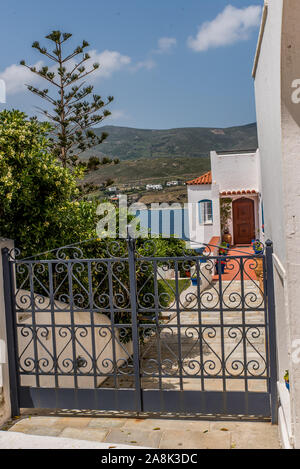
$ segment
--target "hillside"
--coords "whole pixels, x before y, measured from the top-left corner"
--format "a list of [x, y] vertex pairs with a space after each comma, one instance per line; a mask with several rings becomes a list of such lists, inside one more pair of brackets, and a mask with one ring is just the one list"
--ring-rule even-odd
[[148, 158], [122, 161], [117, 165], [101, 166], [99, 170], [93, 171], [87, 174], [85, 178], [85, 182], [92, 182], [96, 184], [101, 184], [111, 178], [117, 186], [121, 184], [152, 183], [159, 183], [166, 182], [173, 179], [179, 179], [185, 181], [201, 174], [210, 169], [210, 162], [208, 157], [200, 158], [174, 158], [170, 161], [169, 157], [163, 157], [159, 158]]
[[105, 131], [110, 135], [103, 144], [95, 147], [84, 155], [83, 158], [93, 155], [97, 156], [101, 156], [105, 155], [123, 160], [134, 160], [144, 158], [183, 158], [208, 157], [211, 150], [234, 150], [253, 149], [257, 148], [257, 132], [256, 123], [248, 125], [221, 129], [213, 128], [182, 128], [166, 130], [147, 130], [113, 126], [106, 126], [99, 128], [93, 129], [98, 135]]

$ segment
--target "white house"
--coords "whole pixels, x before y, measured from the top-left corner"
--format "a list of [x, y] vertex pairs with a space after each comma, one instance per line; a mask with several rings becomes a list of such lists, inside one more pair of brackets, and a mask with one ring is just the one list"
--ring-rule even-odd
[[161, 184], [147, 184], [146, 186], [146, 190], [148, 191], [153, 190], [162, 190], [163, 188]]
[[191, 181], [187, 182], [188, 192], [189, 230], [192, 248], [202, 243], [219, 242], [222, 238], [220, 212], [221, 200], [226, 198], [231, 213], [227, 225], [232, 238], [232, 244], [241, 245], [249, 245], [253, 239], [263, 239], [263, 231], [260, 166], [259, 151], [220, 152], [212, 151], [210, 155], [211, 161], [211, 171]]
[[169, 187], [173, 186], [177, 186], [179, 185], [178, 181], [170, 181], [166, 183], [166, 186]]
[[[265, 2], [262, 23], [258, 43], [253, 72], [255, 83], [255, 90], [259, 147], [261, 156], [262, 192], [264, 205], [265, 237], [271, 239], [274, 245], [274, 265], [278, 358], [278, 387], [280, 396], [279, 421], [283, 446], [287, 448], [292, 447], [300, 449], [300, 290], [299, 286], [300, 274], [300, 103], [300, 0], [270, 0]], [[284, 376], [289, 370], [290, 392], [284, 386]]]

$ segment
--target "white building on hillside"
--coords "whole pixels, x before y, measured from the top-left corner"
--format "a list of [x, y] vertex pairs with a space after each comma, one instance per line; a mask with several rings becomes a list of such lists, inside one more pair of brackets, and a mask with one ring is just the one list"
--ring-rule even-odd
[[147, 184], [146, 186], [146, 190], [148, 191], [153, 190], [162, 190], [163, 188], [161, 184]]
[[232, 237], [232, 244], [249, 245], [253, 239], [262, 239], [263, 233], [260, 166], [259, 151], [221, 152], [212, 151], [210, 156], [211, 160], [211, 171], [200, 177], [188, 182], [189, 230], [192, 248], [202, 243], [218, 243], [222, 236], [221, 230], [220, 207], [222, 199], [226, 199], [231, 213], [226, 224]]
[[167, 188], [168, 187], [177, 186], [179, 185], [178, 181], [170, 181], [166, 183]]

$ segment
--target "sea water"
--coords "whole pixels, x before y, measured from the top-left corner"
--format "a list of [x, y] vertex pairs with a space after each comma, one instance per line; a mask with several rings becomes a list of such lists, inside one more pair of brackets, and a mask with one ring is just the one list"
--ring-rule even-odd
[[188, 209], [184, 208], [169, 208], [167, 209], [160, 209], [138, 210], [135, 216], [139, 218], [141, 229], [150, 231], [151, 236], [155, 237], [155, 235], [161, 235], [166, 238], [173, 237], [173, 236], [184, 240], [189, 240], [189, 228]]

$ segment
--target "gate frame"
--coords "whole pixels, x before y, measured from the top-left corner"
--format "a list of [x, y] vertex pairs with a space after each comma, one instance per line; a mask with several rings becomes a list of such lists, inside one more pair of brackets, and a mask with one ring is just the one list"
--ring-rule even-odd
[[20, 415], [19, 393], [20, 383], [16, 358], [18, 353], [16, 343], [16, 319], [14, 303], [15, 294], [14, 291], [14, 278], [13, 265], [10, 259], [10, 250], [6, 247], [2, 249], [3, 275], [4, 296], [6, 325], [7, 335], [7, 350], [9, 374], [10, 386], [11, 414], [13, 418]]
[[266, 268], [265, 275], [266, 293], [267, 303], [268, 331], [270, 375], [269, 381], [270, 385], [271, 413], [272, 425], [278, 424], [278, 388], [277, 390], [278, 372], [277, 347], [276, 338], [276, 319], [275, 296], [274, 280], [273, 259], [273, 243], [270, 239], [265, 242], [266, 248]]
[[[14, 265], [11, 259], [11, 251], [7, 248], [2, 248], [3, 270], [4, 296], [7, 333], [7, 343], [10, 387], [11, 409], [12, 417], [20, 416], [20, 400], [19, 396], [20, 384], [20, 379], [17, 364], [17, 357], [18, 355], [16, 333], [15, 296], [15, 282]], [[277, 381], [278, 377], [277, 360], [275, 298], [273, 260], [273, 242], [267, 239], [266, 244], [264, 278], [267, 317], [266, 330], [267, 349], [269, 356], [269, 392], [270, 398], [271, 420], [273, 425], [278, 424], [278, 400]], [[143, 408], [142, 400], [144, 391], [141, 387], [141, 378], [139, 356], [140, 346], [138, 332], [136, 270], [136, 263], [135, 240], [129, 236], [127, 241], [128, 243], [128, 257], [131, 305], [132, 313], [133, 350], [135, 385], [136, 412], [141, 412]]]

